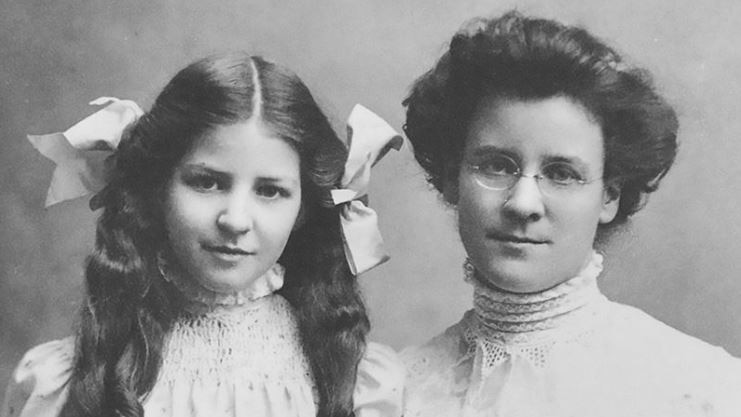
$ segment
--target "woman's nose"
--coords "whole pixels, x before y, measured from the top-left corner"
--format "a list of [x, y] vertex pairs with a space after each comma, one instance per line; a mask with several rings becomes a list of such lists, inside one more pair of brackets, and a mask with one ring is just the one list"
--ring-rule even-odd
[[253, 229], [254, 225], [254, 207], [249, 198], [239, 193], [235, 193], [227, 198], [224, 206], [218, 215], [216, 220], [217, 226], [222, 230], [234, 234], [243, 234]]
[[537, 177], [533, 176], [521, 176], [511, 189], [508, 190], [503, 205], [503, 209], [506, 215], [512, 218], [524, 221], [533, 221], [538, 220], [545, 215], [545, 207], [542, 193], [539, 186]]

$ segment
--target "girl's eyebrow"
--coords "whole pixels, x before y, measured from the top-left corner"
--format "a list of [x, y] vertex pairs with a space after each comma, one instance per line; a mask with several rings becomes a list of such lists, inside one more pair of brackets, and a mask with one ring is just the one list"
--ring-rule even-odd
[[[222, 171], [202, 163], [189, 163], [183, 165], [182, 170], [186, 172], [191, 172], [208, 174], [216, 176], [225, 177], [232, 176], [229, 172]], [[272, 175], [263, 175], [256, 178], [258, 181], [271, 184], [276, 184], [280, 183], [295, 186], [299, 184], [298, 180], [290, 176]]]
[[228, 175], [228, 173], [208, 166], [202, 163], [188, 163], [183, 165], [181, 169], [184, 171], [200, 172], [205, 173], [216, 175]]

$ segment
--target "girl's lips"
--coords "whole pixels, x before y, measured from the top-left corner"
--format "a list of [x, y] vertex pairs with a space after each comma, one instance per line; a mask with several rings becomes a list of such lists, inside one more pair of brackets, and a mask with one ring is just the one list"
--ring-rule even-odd
[[247, 259], [256, 253], [238, 247], [228, 246], [212, 246], [204, 245], [203, 247], [206, 252], [210, 253], [211, 256], [219, 262], [231, 267]]

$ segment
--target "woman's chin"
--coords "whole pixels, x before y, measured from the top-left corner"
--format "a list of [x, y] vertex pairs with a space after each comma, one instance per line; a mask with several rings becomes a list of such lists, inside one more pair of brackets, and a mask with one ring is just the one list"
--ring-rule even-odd
[[503, 262], [492, 266], [486, 271], [481, 271], [483, 276], [489, 284], [504, 291], [514, 293], [534, 293], [543, 291], [553, 287], [567, 280], [568, 278], [563, 279], [552, 275], [553, 271], [549, 268], [544, 267], [526, 262], [515, 262]]

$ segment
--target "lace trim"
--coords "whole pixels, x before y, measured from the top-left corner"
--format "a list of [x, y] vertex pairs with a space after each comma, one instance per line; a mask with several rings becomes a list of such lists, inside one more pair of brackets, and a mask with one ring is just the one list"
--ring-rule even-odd
[[477, 348], [481, 349], [482, 355], [482, 375], [488, 375], [491, 370], [513, 357], [523, 358], [536, 368], [543, 368], [547, 366], [550, 354], [556, 345], [572, 344], [585, 345], [590, 336], [594, 333], [594, 329], [582, 329], [582, 331], [565, 332], [553, 338], [540, 337], [535, 340], [522, 337], [506, 342], [492, 338], [482, 337], [481, 332], [476, 330], [476, 323], [464, 329], [463, 337], [468, 347], [466, 358], [475, 358]]
[[195, 312], [200, 312], [212, 310], [221, 307], [241, 306], [273, 293], [283, 287], [285, 268], [281, 265], [276, 263], [264, 274], [253, 281], [248, 288], [240, 291], [235, 291], [228, 293], [221, 293], [208, 289], [191, 279], [187, 279], [175, 273], [161, 253], [157, 258], [159, 270], [165, 280], [173, 284], [186, 300], [193, 302], [188, 308]]
[[463, 321], [463, 338], [468, 346], [467, 358], [474, 358], [477, 348], [482, 350], [482, 374], [498, 366], [513, 356], [524, 358], [534, 366], [541, 368], [546, 366], [550, 353], [556, 345], [563, 343], [583, 343], [593, 331], [608, 301], [601, 293], [597, 285], [597, 277], [602, 270], [602, 256], [595, 251], [587, 264], [577, 276], [551, 289], [536, 294], [519, 294], [506, 292], [474, 280], [474, 310], [466, 314]]

